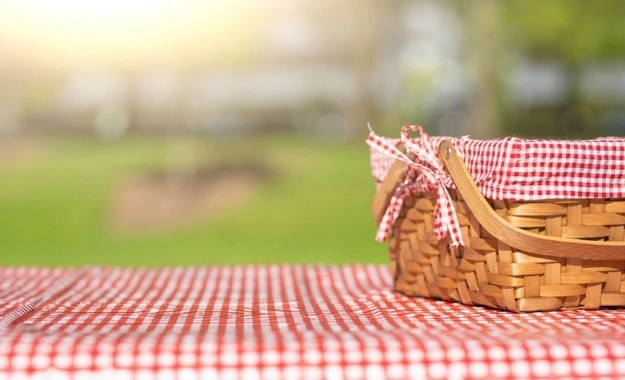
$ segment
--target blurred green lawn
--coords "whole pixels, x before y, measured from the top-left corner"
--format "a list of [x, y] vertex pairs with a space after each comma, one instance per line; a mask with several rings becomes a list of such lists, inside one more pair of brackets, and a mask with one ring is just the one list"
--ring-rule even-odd
[[231, 210], [216, 221], [202, 220], [162, 231], [115, 234], [108, 227], [110, 210], [115, 190], [130, 176], [165, 168], [167, 154], [171, 147], [163, 137], [128, 137], [115, 143], [76, 137], [43, 140], [40, 149], [22, 158], [0, 161], [0, 265], [82, 266], [88, 265], [143, 266], [261, 263], [314, 263], [387, 262], [385, 246], [374, 241], [374, 225], [369, 206], [374, 190], [369, 167], [368, 148], [360, 141], [341, 144], [283, 136], [275, 136], [247, 141], [239, 140], [211, 141], [205, 138], [186, 141], [208, 162], [251, 160], [264, 160], [281, 174], [261, 187], [252, 199]]

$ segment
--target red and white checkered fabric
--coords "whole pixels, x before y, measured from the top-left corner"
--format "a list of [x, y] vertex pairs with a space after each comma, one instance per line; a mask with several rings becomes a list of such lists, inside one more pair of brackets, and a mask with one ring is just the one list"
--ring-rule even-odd
[[[482, 193], [485, 197], [497, 200], [514, 200], [525, 201], [551, 199], [582, 199], [625, 198], [625, 138], [608, 137], [591, 140], [534, 140], [511, 137], [489, 140], [475, 140], [465, 136], [461, 138], [439, 137], [429, 137], [417, 126], [404, 126], [401, 138], [415, 163], [431, 168], [437, 164], [431, 157], [420, 155], [420, 148], [430, 144], [436, 151], [443, 140], [449, 139], [463, 160]], [[372, 146], [371, 162], [374, 179], [378, 185], [385, 177], [393, 161], [392, 156]], [[401, 139], [389, 139], [373, 135], [379, 140], [394, 146]], [[380, 226], [379, 231], [389, 230], [394, 220], [385, 220]], [[407, 135], [407, 131], [421, 131], [421, 137], [411, 137]], [[446, 186], [454, 188], [454, 184], [446, 175], [443, 180]], [[387, 235], [383, 235], [379, 240], [385, 240]], [[395, 203], [402, 204], [395, 198]], [[395, 212], [389, 209], [389, 214]]]
[[[412, 158], [402, 152], [393, 144], [389, 144], [389, 141], [379, 137], [371, 130], [367, 140], [372, 149], [381, 153], [406, 163], [407, 172], [403, 183], [396, 190], [389, 203], [388, 210], [384, 214], [376, 237], [377, 241], [385, 241], [395, 220], [399, 214], [404, 198], [412, 193], [436, 191], [437, 195], [436, 209], [434, 213], [434, 233], [439, 240], [449, 234], [451, 242], [450, 246], [454, 247], [464, 245], [459, 223], [454, 209], [452, 200], [447, 190], [444, 182], [446, 175], [442, 166], [437, 158], [437, 152], [427, 135], [420, 126], [407, 126], [402, 129], [402, 143]], [[421, 136], [418, 141], [409, 136], [410, 131], [419, 132]], [[385, 161], [382, 165], [388, 165]]]
[[0, 379], [357, 379], [570, 378], [625, 377], [625, 310], [569, 311], [521, 314], [426, 299], [406, 297], [391, 291], [391, 277], [385, 267], [373, 265], [326, 266], [281, 265], [195, 268], [133, 269], [98, 268], [66, 269], [0, 268]]

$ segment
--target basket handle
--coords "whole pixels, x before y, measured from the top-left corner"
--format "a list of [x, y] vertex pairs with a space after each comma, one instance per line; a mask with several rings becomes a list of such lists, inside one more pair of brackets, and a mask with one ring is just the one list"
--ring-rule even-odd
[[382, 183], [380, 185], [376, 193], [375, 193], [371, 207], [377, 225], [379, 225], [394, 193], [398, 187], [404, 180], [406, 173], [406, 164], [400, 160], [396, 160], [391, 167]]
[[[376, 225], [380, 224], [387, 209], [391, 199], [397, 189], [404, 180], [406, 175], [406, 163], [400, 160], [395, 160], [388, 172], [375, 193], [371, 207], [375, 219]], [[399, 149], [403, 149], [403, 145], [401, 142], [397, 142], [394, 146]]]
[[439, 159], [443, 164], [453, 180], [458, 191], [482, 227], [497, 239], [510, 246], [518, 248], [530, 253], [545, 257], [574, 258], [592, 260], [625, 260], [625, 242], [595, 241], [583, 241], [575, 239], [537, 235], [513, 226], [508, 223], [496, 213], [482, 195], [464, 163], [452, 146], [450, 140], [444, 140], [439, 147]]

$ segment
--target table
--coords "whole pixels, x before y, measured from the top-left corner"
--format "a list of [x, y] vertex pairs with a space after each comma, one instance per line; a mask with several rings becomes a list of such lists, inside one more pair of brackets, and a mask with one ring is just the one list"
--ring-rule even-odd
[[405, 297], [392, 291], [390, 274], [384, 265], [270, 265], [192, 268], [129, 269], [102, 267], [70, 268], [0, 268], [0, 379], [303, 379], [506, 378], [550, 377], [554, 378], [593, 377], [625, 377], [625, 310], [539, 312], [531, 314], [521, 314], [432, 300]]

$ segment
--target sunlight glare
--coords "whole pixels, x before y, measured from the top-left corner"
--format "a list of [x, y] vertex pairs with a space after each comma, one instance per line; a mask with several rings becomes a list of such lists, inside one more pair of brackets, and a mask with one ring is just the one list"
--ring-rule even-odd
[[75, 67], [83, 65], [115, 65], [119, 67], [146, 67], [150, 65], [188, 65], [215, 60], [228, 56], [244, 56], [248, 54], [250, 43], [256, 36], [254, 29], [261, 19], [262, 3], [251, 3], [247, 0], [24, 0], [18, 2], [4, 3], [0, 0], [0, 54], [26, 57], [30, 60], [57, 67]]
[[31, 11], [47, 18], [55, 18], [70, 19], [75, 21], [90, 22], [101, 20], [110, 20], [116, 18], [140, 17], [143, 12], [151, 12], [165, 5], [165, 0], [108, 0], [104, 1], [92, 0], [57, 0], [53, 1], [45, 0], [27, 0], [25, 6], [29, 8]]

